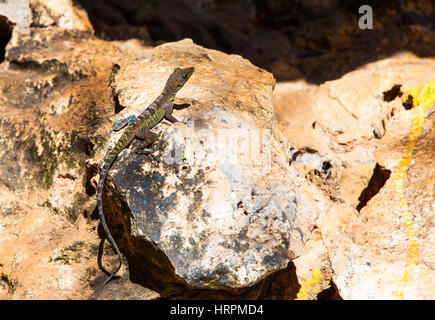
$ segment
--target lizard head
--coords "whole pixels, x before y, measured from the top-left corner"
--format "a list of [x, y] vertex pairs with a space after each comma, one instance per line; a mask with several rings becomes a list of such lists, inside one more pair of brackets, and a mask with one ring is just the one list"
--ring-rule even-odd
[[188, 68], [183, 69], [179, 68], [176, 68], [169, 78], [166, 85], [170, 85], [171, 89], [177, 92], [181, 89], [188, 80], [192, 74], [194, 70], [193, 66]]

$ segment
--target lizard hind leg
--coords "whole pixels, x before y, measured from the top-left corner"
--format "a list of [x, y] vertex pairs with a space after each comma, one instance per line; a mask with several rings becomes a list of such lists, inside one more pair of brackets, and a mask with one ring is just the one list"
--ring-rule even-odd
[[157, 150], [161, 149], [161, 144], [158, 146], [150, 150], [146, 150], [145, 148], [151, 145], [156, 141], [158, 140], [159, 136], [156, 134], [146, 129], [142, 129], [137, 131], [135, 135], [135, 137], [144, 141], [138, 149], [137, 147], [137, 154], [143, 154], [147, 155], [151, 157], [158, 162], [162, 162], [161, 160], [157, 158], [154, 154]]
[[143, 147], [147, 147], [153, 143], [157, 140], [159, 136], [158, 135], [153, 133], [147, 129], [138, 129], [137, 131], [133, 132], [131, 136], [126, 142], [121, 149], [128, 149], [133, 141], [136, 139], [142, 140], [144, 141], [143, 146]]
[[143, 146], [146, 147], [152, 144], [156, 141], [158, 140], [159, 136], [156, 134], [147, 129], [139, 129], [134, 133], [135, 137], [136, 138], [144, 141]]
[[115, 131], [115, 132], [120, 130], [127, 126], [129, 126], [136, 120], [136, 116], [134, 115], [133, 115], [129, 117], [121, 120], [117, 120], [114, 124], [110, 132], [106, 134], [106, 136]]

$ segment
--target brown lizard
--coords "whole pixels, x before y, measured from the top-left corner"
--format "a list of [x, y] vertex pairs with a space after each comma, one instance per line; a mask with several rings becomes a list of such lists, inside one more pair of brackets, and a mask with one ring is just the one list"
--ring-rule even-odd
[[100, 172], [100, 176], [97, 189], [98, 205], [98, 209], [101, 223], [103, 228], [115, 250], [119, 259], [119, 265], [115, 271], [111, 273], [104, 283], [109, 282], [122, 266], [122, 258], [119, 249], [110, 232], [104, 217], [102, 202], [102, 196], [104, 183], [108, 172], [119, 154], [122, 150], [128, 148], [135, 139], [146, 140], [146, 146], [150, 145], [158, 139], [158, 135], [151, 132], [150, 129], [157, 125], [164, 117], [172, 123], [179, 121], [172, 116], [175, 96], [192, 75], [194, 67], [184, 69], [176, 68], [167, 81], [163, 91], [152, 104], [151, 104], [133, 121], [122, 121], [120, 126], [118, 121], [113, 130], [117, 131], [126, 126], [128, 126], [113, 148], [105, 155], [103, 167]]

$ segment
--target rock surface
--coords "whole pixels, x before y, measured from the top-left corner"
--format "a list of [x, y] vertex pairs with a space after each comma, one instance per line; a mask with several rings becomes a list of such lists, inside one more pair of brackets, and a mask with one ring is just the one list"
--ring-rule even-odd
[[[394, 57], [368, 65], [361, 70], [357, 70], [340, 79], [315, 86], [302, 83], [279, 83], [274, 94], [277, 119], [282, 132], [295, 144], [292, 164], [325, 192], [335, 203], [325, 215], [320, 216], [317, 222], [329, 259], [323, 262], [319, 257], [317, 269], [328, 269], [332, 265], [334, 283], [343, 299], [392, 299], [400, 297], [410, 299], [433, 299], [433, 269], [430, 262], [433, 249], [431, 242], [433, 206], [433, 169], [422, 172], [423, 168], [431, 168], [433, 160], [433, 115], [421, 123], [422, 131], [412, 152], [412, 164], [403, 180], [404, 189], [403, 196], [397, 191], [393, 176], [403, 156], [402, 151], [408, 140], [414, 117], [420, 109], [406, 110], [404, 93], [414, 86], [430, 82], [435, 74], [434, 59], [423, 59], [407, 54], [401, 54]], [[399, 284], [405, 273], [409, 243], [402, 204], [406, 202], [413, 217], [417, 256], [426, 258], [417, 258], [416, 266], [410, 274], [401, 295], [397, 293]], [[361, 89], [354, 84], [368, 83], [369, 78], [370, 84]]]
[[[228, 55], [194, 45], [189, 39], [156, 47], [150, 56], [124, 67], [114, 77], [112, 86], [120, 104], [127, 107], [119, 117], [128, 117], [132, 112], [137, 114], [162, 91], [165, 81], [156, 86], [160, 79], [166, 79], [173, 68], [195, 66], [195, 72], [178, 96], [179, 102], [189, 103], [190, 107], [183, 112], [173, 113], [184, 123], [168, 126], [163, 124], [155, 130], [161, 133], [164, 146], [159, 155], [164, 163], [158, 165], [143, 157], [134, 157], [132, 151], [122, 154], [114, 166], [114, 182], [126, 196], [126, 202], [132, 214], [124, 223], [128, 230], [126, 250], [138, 254], [144, 246], [143, 239], [149, 243], [146, 247], [157, 247], [156, 253], [144, 252], [142, 257], [133, 257], [134, 261], [159, 261], [162, 251], [170, 263], [157, 263], [156, 269], [176, 279], [182, 279], [189, 287], [227, 289], [248, 287], [256, 283], [268, 274], [285, 268], [289, 261], [302, 254], [304, 244], [310, 236], [314, 221], [328, 206], [326, 200], [304, 182], [293, 169], [288, 169], [287, 152], [275, 127], [271, 97], [274, 81], [271, 75], [238, 56]], [[143, 271], [142, 277], [158, 277], [145, 269], [146, 264], [134, 268]], [[109, 208], [120, 216], [125, 209], [121, 205], [118, 210]], [[114, 136], [111, 143], [115, 143], [118, 137]]]
[[[129, 56], [129, 50], [122, 50], [122, 44], [111, 44], [94, 38], [90, 29], [77, 24], [67, 26], [56, 22], [53, 26], [35, 27], [20, 15], [23, 20], [15, 19], [16, 9], [10, 7], [12, 2], [2, 3], [1, 13], [16, 24], [6, 50], [6, 61], [0, 65], [0, 112], [2, 116], [0, 123], [1, 228], [0, 235], [0, 297], [4, 299], [60, 299], [115, 298], [126, 295], [147, 298], [157, 297], [156, 293], [140, 287], [119, 288], [109, 296], [105, 291], [99, 291], [104, 277], [97, 264], [100, 238], [97, 233], [97, 224], [92, 216], [95, 206], [95, 188], [91, 179], [98, 172], [86, 162], [101, 146], [102, 137], [96, 133], [102, 125], [103, 131], [110, 127], [110, 121], [106, 115], [113, 104], [108, 84], [112, 63]], [[56, 18], [44, 9], [44, 4], [33, 1], [26, 8], [32, 8], [32, 14], [45, 21]], [[71, 7], [62, 18], [73, 22], [75, 9]]]
[[[103, 33], [101, 21], [92, 27], [85, 12], [75, 1], [29, 1], [0, 2], [0, 43], [4, 43], [4, 60], [0, 65], [0, 299], [156, 299], [160, 297], [179, 299], [256, 299], [434, 299], [433, 245], [434, 179], [433, 163], [434, 115], [424, 118], [433, 103], [409, 110], [412, 102], [405, 94], [409, 89], [427, 83], [425, 94], [413, 88], [413, 103], [419, 105], [430, 96], [435, 70], [434, 59], [403, 52], [368, 64], [367, 54], [379, 57], [396, 48], [410, 48], [421, 53], [433, 43], [433, 27], [420, 12], [429, 5], [423, 0], [418, 7], [394, 5], [397, 17], [389, 11], [379, 21], [385, 24], [370, 34], [380, 51], [370, 50], [369, 39], [360, 33], [361, 44], [353, 46], [345, 39], [355, 31], [347, 30], [350, 4], [337, 11], [337, 1], [296, 1], [292, 7], [277, 1], [244, 2], [235, 9], [244, 12], [224, 27], [225, 16], [235, 8], [231, 2], [167, 3], [133, 14], [137, 8], [123, 1], [116, 15], [108, 11], [112, 35]], [[105, 214], [125, 258], [117, 280], [104, 287], [105, 269], [112, 270], [117, 260], [112, 248], [105, 242], [95, 209], [98, 168], [108, 147], [113, 145], [120, 133], [106, 137], [114, 120], [136, 113], [157, 97], [174, 66], [195, 66], [195, 73], [177, 96], [176, 103], [190, 105], [173, 113], [182, 123], [170, 124], [164, 121], [152, 130], [160, 135], [161, 147], [154, 155], [162, 162], [140, 153], [141, 142], [122, 152], [107, 178], [104, 198]], [[157, 20], [170, 4], [172, 20], [164, 23], [179, 38], [201, 28], [202, 36], [149, 48], [157, 30], [144, 26]], [[225, 51], [236, 51], [274, 72], [273, 76], [242, 58], [194, 44], [205, 40]], [[141, 38], [108, 42], [94, 37], [94, 26], [98, 35], [111, 40], [114, 33]], [[198, 22], [194, 27], [180, 27], [179, 13]], [[403, 32], [396, 34], [386, 31], [392, 23]], [[302, 12], [309, 12], [312, 18], [304, 25]], [[119, 16], [133, 26], [114, 23]], [[300, 80], [275, 83], [274, 78]], [[329, 33], [327, 38], [319, 36], [319, 28]], [[298, 25], [288, 25], [296, 13]], [[120, 72], [113, 73], [113, 64], [121, 65]], [[220, 12], [219, 19], [211, 18], [216, 10]]]
[[[310, 85], [300, 81], [278, 83], [274, 92], [274, 106], [279, 128], [294, 145], [292, 161], [295, 166], [307, 172], [307, 177], [334, 198], [340, 198], [356, 208], [361, 200], [359, 197], [368, 184], [377, 163], [373, 155], [376, 141], [385, 134], [385, 127], [394, 114], [405, 109], [399, 96], [412, 87], [430, 81], [435, 73], [435, 65], [432, 59], [422, 59], [409, 54], [400, 54], [394, 57], [376, 62], [348, 74], [340, 79], [326, 82], [320, 86]], [[400, 91], [389, 102], [385, 95], [397, 85]], [[371, 85], [362, 86], [363, 82]]]
[[399, 166], [390, 164], [394, 157], [402, 152], [402, 147], [409, 135], [413, 117], [418, 116], [419, 108], [408, 111], [402, 111], [394, 117], [387, 129], [387, 135], [380, 140], [377, 145], [382, 152], [377, 153], [377, 160], [393, 172], [391, 176], [377, 195], [373, 197], [361, 211], [358, 219], [348, 224], [343, 232], [334, 237], [329, 250], [331, 262], [336, 267], [334, 279], [343, 299], [393, 299], [397, 298], [414, 299], [434, 299], [435, 272], [433, 267], [434, 251], [432, 237], [434, 233], [433, 215], [434, 209], [434, 171], [426, 169], [433, 167], [434, 151], [433, 144], [435, 131], [433, 115], [422, 122], [422, 131], [412, 153], [412, 164], [406, 172], [404, 179], [399, 184], [394, 175]]

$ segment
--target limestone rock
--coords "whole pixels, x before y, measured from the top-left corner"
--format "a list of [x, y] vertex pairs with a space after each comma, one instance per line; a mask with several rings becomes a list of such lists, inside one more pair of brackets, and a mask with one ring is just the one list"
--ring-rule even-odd
[[87, 14], [82, 8], [75, 6], [71, 0], [48, 0], [43, 1], [39, 0], [6, 0], [0, 4], [0, 15], [6, 16], [10, 21], [17, 25], [16, 30], [20, 33], [28, 33], [31, 28], [57, 27], [61, 29], [84, 31], [93, 33], [93, 28], [88, 19]]
[[315, 229], [312, 234], [310, 239], [305, 245], [303, 254], [292, 262], [296, 265], [296, 272], [298, 281], [301, 285], [296, 297], [299, 300], [304, 300], [315, 299], [318, 294], [329, 287], [333, 274], [333, 270], [330, 263], [328, 252], [323, 242], [321, 233], [319, 229]]
[[[310, 236], [315, 218], [329, 207], [324, 198], [314, 189], [305, 184], [295, 170], [288, 168], [287, 153], [275, 128], [271, 95], [275, 80], [271, 75], [238, 56], [225, 54], [194, 45], [189, 39], [174, 43], [169, 43], [155, 48], [150, 56], [124, 67], [115, 75], [112, 85], [120, 104], [126, 108], [118, 117], [123, 118], [138, 112], [161, 92], [167, 78], [175, 67], [195, 66], [195, 71], [187, 84], [178, 94], [178, 103], [187, 103], [191, 106], [173, 114], [183, 122], [169, 127], [163, 123], [154, 130], [161, 133], [163, 145], [157, 156], [163, 160], [160, 164], [145, 156], [137, 156], [130, 150], [121, 153], [112, 171], [115, 186], [111, 187], [107, 197], [113, 198], [105, 210], [107, 216], [117, 215], [125, 229], [120, 244], [131, 261], [135, 261], [135, 278], [157, 277], [155, 269], [167, 274], [166, 282], [182, 282], [191, 287], [230, 289], [251, 286], [269, 274], [285, 268], [290, 260], [299, 256]], [[144, 267], [154, 263], [151, 273]], [[114, 135], [111, 139], [113, 144], [118, 137]]]
[[31, 23], [31, 10], [28, 1], [24, 0], [19, 0], [17, 1], [3, 1], [0, 5], [0, 16], [4, 16], [11, 22], [16, 25], [15, 29], [20, 31], [22, 33], [26, 33]]
[[[373, 63], [338, 80], [327, 82], [320, 86], [311, 85], [301, 81], [297, 82], [279, 83], [274, 91], [274, 105], [279, 127], [291, 145], [291, 164], [335, 201], [328, 213], [316, 220], [332, 265], [333, 280], [343, 298], [380, 298], [389, 299], [395, 297], [393, 293], [405, 271], [384, 261], [393, 259], [397, 265], [406, 256], [406, 233], [382, 240], [386, 249], [366, 252], [366, 246], [360, 238], [374, 246], [377, 240], [371, 238], [374, 233], [385, 234], [385, 238], [398, 232], [379, 230], [384, 228], [403, 229], [403, 215], [397, 209], [397, 197], [392, 190], [392, 183], [388, 181], [366, 208], [366, 203], [383, 185], [402, 158], [402, 146], [406, 143], [414, 113], [406, 111], [400, 98], [410, 87], [427, 82], [433, 78], [435, 67], [433, 60], [418, 58], [408, 54], [401, 54], [394, 57]], [[420, 264], [412, 285], [413, 295], [403, 294], [405, 298], [429, 297], [428, 292], [421, 292], [432, 283], [431, 276], [416, 289], [419, 275], [428, 274]], [[428, 142], [415, 145], [415, 156], [425, 163], [421, 167], [431, 167], [430, 139], [426, 135], [423, 139]], [[317, 266], [296, 264], [300, 283], [310, 280], [310, 269], [327, 270], [328, 262], [320, 259]], [[427, 195], [431, 193], [433, 173], [427, 172], [427, 178], [406, 183], [415, 186], [426, 185], [422, 188]], [[428, 219], [428, 204], [412, 209], [417, 216], [424, 215]], [[394, 251], [394, 258], [385, 258], [390, 248], [401, 241], [403, 247]], [[382, 180], [368, 196], [363, 196], [372, 181]], [[297, 260], [304, 261], [304, 256], [316, 255], [306, 245], [304, 254]], [[430, 231], [421, 231], [421, 239], [427, 239]], [[430, 128], [430, 118], [424, 121], [426, 128]], [[381, 282], [384, 289], [375, 286], [376, 281]], [[357, 289], [364, 283], [366, 290]], [[381, 259], [376, 258], [377, 253], [383, 255]], [[368, 211], [370, 224], [366, 222]], [[392, 270], [388, 276], [384, 270]], [[428, 251], [423, 244], [421, 250]], [[430, 240], [420, 240], [429, 244]], [[360, 273], [358, 267], [366, 271]], [[361, 217], [356, 209], [361, 210]]]
[[434, 233], [434, 226], [431, 221], [433, 216], [434, 176], [433, 170], [426, 170], [432, 167], [434, 156], [433, 140], [435, 136], [433, 116], [422, 122], [422, 131], [412, 152], [412, 161], [402, 181], [398, 181], [394, 174], [399, 165], [403, 145], [407, 143], [414, 117], [418, 116], [419, 108], [408, 111], [403, 111], [393, 117], [391, 124], [387, 128], [387, 133], [377, 144], [377, 160], [394, 172], [377, 195], [368, 202], [367, 206], [362, 209], [359, 217], [347, 225], [343, 232], [339, 232], [330, 239], [330, 256], [335, 274], [334, 278], [343, 299], [434, 299], [433, 285], [435, 281], [433, 267], [434, 252], [431, 237]]
[[[433, 299], [433, 187], [433, 114], [420, 122], [414, 119], [422, 109], [409, 110], [400, 98], [410, 87], [430, 81], [435, 73], [434, 59], [424, 58], [433, 46], [431, 1], [420, 1], [421, 6], [385, 5], [385, 16], [379, 19], [376, 32], [351, 30], [355, 3], [338, 8], [338, 1], [243, 1], [238, 3], [209, 1], [130, 2], [17, 0], [0, 2], [1, 53], [0, 91], [0, 299], [154, 299], [162, 295], [169, 298], [208, 299], [322, 299], [331, 288], [337, 289], [334, 298]], [[118, 262], [110, 245], [105, 244], [95, 209], [98, 167], [107, 149], [115, 143], [119, 133], [106, 137], [114, 120], [136, 113], [156, 98], [175, 66], [195, 66], [194, 75], [179, 93], [175, 102], [191, 106], [173, 112], [183, 122], [175, 124], [162, 123], [152, 130], [160, 134], [161, 145], [154, 157], [139, 153], [140, 141], [122, 153], [107, 179], [104, 197], [105, 214], [126, 259], [117, 279], [104, 287], [104, 269], [110, 269]], [[187, 33], [195, 41], [226, 52], [238, 52], [255, 64], [272, 69], [277, 80], [307, 79], [323, 85], [315, 85], [302, 81], [277, 83], [271, 100], [274, 77], [240, 57], [200, 47], [187, 40], [151, 48], [145, 44], [185, 38]], [[411, 123], [420, 123], [422, 129], [409, 158], [409, 167], [403, 167], [403, 147], [412, 135]], [[78, 3], [89, 9], [93, 27]], [[105, 11], [98, 21], [94, 14], [100, 6]], [[111, 73], [113, 63], [122, 66], [117, 74]], [[420, 57], [408, 53], [390, 54], [406, 48]], [[110, 42], [101, 39], [131, 39]], [[93, 36], [94, 26], [100, 38]]]
[[[308, 178], [333, 198], [342, 200], [356, 207], [360, 202], [359, 196], [367, 186], [376, 166], [374, 154], [376, 140], [385, 135], [385, 129], [394, 114], [404, 109], [400, 96], [411, 87], [431, 80], [435, 72], [434, 60], [418, 58], [410, 54], [399, 54], [394, 57], [378, 61], [352, 72], [339, 79], [326, 82], [319, 86], [308, 84], [302, 81], [278, 83], [274, 92], [274, 106], [279, 128], [287, 138], [292, 146], [293, 165], [303, 171]], [[316, 166], [303, 157], [307, 154], [318, 158]], [[386, 98], [388, 92], [398, 85], [397, 94], [390, 99]]]
[[[95, 187], [92, 183], [92, 177], [98, 172], [87, 162], [103, 144], [98, 130], [107, 131], [112, 122], [105, 115], [112, 111], [114, 104], [108, 84], [112, 64], [118, 60], [130, 58], [122, 43], [112, 44], [94, 38], [89, 30], [68, 30], [59, 25], [35, 28], [25, 21], [25, 15], [17, 15], [23, 20], [18, 20], [8, 13], [8, 17], [15, 23], [14, 34], [6, 49], [6, 59], [0, 66], [0, 173], [1, 205], [0, 246], [0, 298], [5, 299], [86, 299], [92, 295], [98, 298], [100, 294], [94, 290], [104, 278], [97, 264], [99, 238], [96, 229], [96, 222], [90, 218], [95, 207]], [[131, 288], [127, 291], [134, 296], [137, 289]], [[13, 2], [0, 4], [1, 10]]]
[[32, 11], [32, 22], [35, 27], [42, 27], [55, 26], [64, 29], [84, 31], [93, 33], [93, 28], [88, 18], [87, 12], [70, 0], [30, 0], [29, 4]]

